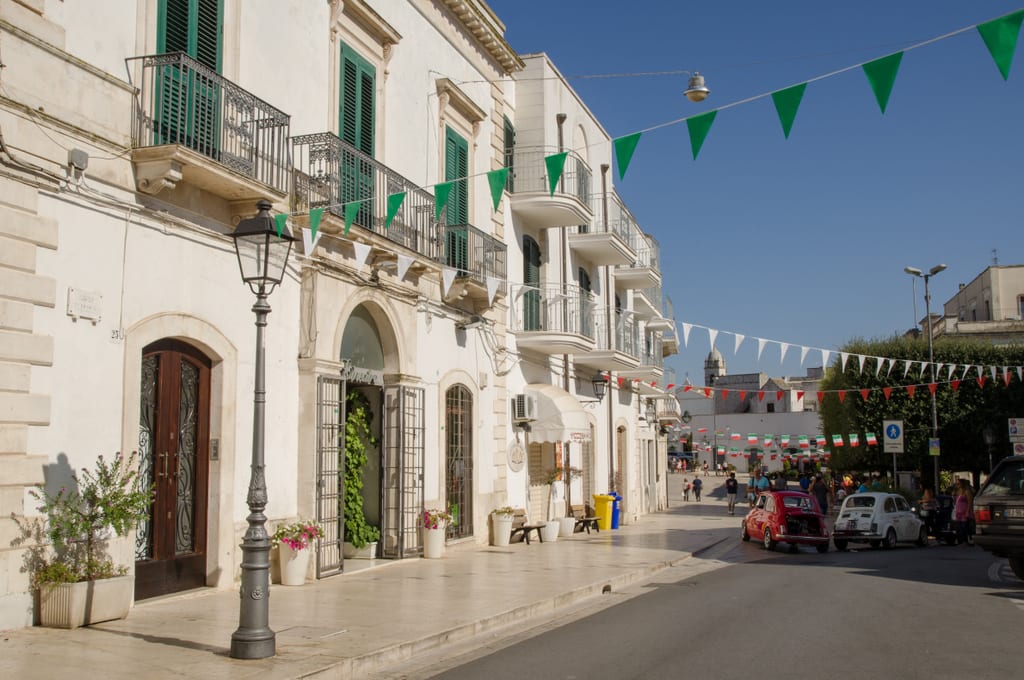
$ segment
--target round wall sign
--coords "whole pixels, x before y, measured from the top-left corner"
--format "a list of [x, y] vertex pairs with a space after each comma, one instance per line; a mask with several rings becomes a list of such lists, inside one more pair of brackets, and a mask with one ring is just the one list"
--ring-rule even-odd
[[523, 469], [525, 462], [525, 451], [522, 445], [518, 442], [513, 442], [510, 447], [508, 454], [508, 466], [511, 471], [518, 472]]

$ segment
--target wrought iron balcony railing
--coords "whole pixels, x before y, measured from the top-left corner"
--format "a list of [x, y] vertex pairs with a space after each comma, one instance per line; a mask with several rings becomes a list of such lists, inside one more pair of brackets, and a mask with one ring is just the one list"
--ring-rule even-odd
[[595, 350], [612, 350], [619, 351], [631, 357], [638, 358], [638, 330], [635, 317], [631, 312], [615, 311], [612, 316], [612, 333], [610, 339], [608, 334], [607, 319], [604, 311], [598, 311], [595, 315]]
[[[446, 243], [434, 217], [435, 199], [431, 194], [330, 132], [293, 137], [292, 141], [295, 166], [294, 209], [298, 213], [321, 207], [343, 220], [345, 203], [360, 202], [354, 224], [435, 261], [444, 262]], [[388, 195], [403, 193], [407, 194], [390, 225], [385, 229]]]
[[594, 195], [591, 207], [594, 217], [590, 224], [579, 227], [579, 233], [608, 233], [617, 235], [624, 241], [635, 248], [635, 233], [639, 233], [639, 228], [634, 217], [614, 191], [607, 194], [607, 206], [608, 218], [606, 223], [604, 218], [605, 206], [605, 201], [600, 193]]
[[626, 268], [649, 268], [656, 272], [660, 272], [660, 247], [658, 242], [652, 235], [642, 233], [638, 227], [634, 230], [631, 242], [633, 248], [637, 255], [636, 259], [632, 265], [622, 265]]
[[[516, 147], [512, 155], [512, 163], [510, 175], [513, 179], [508, 185], [509, 190], [515, 193], [539, 192], [546, 194], [551, 193], [545, 157], [559, 153], [555, 150], [538, 147]], [[592, 173], [586, 162], [576, 152], [568, 151], [561, 178], [555, 189], [556, 193], [567, 194], [573, 196], [586, 206], [590, 206]]]
[[512, 291], [513, 302], [511, 306], [513, 331], [559, 333], [574, 334], [593, 339], [595, 335], [594, 298], [592, 293], [574, 284], [544, 284], [536, 286], [524, 285], [515, 286]]
[[444, 255], [441, 261], [448, 266], [457, 269], [460, 277], [466, 277], [479, 284], [486, 285], [488, 278], [496, 279], [498, 283], [497, 294], [505, 295], [506, 264], [507, 248], [505, 244], [471, 225], [439, 225], [444, 247]]
[[133, 108], [132, 139], [133, 148], [173, 145], [186, 147], [238, 173], [267, 185], [283, 194], [290, 189], [291, 169], [288, 160], [289, 116], [182, 52], [163, 53], [126, 59], [130, 80], [139, 77]]
[[663, 345], [662, 338], [656, 335], [645, 334], [645, 338], [639, 352], [640, 366], [663, 368], [664, 364], [664, 359], [662, 345]]

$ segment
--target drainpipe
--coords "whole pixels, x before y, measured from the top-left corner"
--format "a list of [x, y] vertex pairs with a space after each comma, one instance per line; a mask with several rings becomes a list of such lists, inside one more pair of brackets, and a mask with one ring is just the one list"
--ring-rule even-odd
[[[612, 378], [610, 371], [609, 378], [607, 412], [607, 430], [609, 453], [609, 490], [613, 490], [614, 472], [613, 403]], [[614, 298], [611, 279], [611, 271], [612, 265], [605, 265], [605, 284], [604, 293], [606, 297], [606, 327], [609, 349], [611, 345], [612, 331], [611, 327], [612, 315], [611, 309]], [[604, 233], [608, 233], [608, 207], [607, 184], [607, 173], [610, 168], [610, 164], [601, 164], [600, 169], [601, 173], [602, 211], [602, 225]]]
[[[560, 273], [563, 287], [567, 293], [568, 279], [567, 265], [568, 253], [567, 227], [561, 227], [561, 234]], [[560, 154], [564, 149], [564, 139], [563, 126], [567, 118], [567, 114], [559, 112], [556, 116], [558, 148]], [[563, 354], [562, 359], [563, 367], [562, 386], [565, 391], [569, 393], [569, 354]], [[570, 304], [567, 296], [563, 314], [564, 330], [569, 331]], [[560, 180], [560, 190], [564, 191], [562, 184], [564, 180], [564, 175]]]

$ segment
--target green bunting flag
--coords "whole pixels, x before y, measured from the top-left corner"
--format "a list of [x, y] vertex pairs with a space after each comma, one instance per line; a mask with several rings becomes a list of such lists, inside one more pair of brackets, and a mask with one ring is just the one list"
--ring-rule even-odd
[[385, 229], [389, 228], [391, 223], [396, 215], [406, 195], [405, 191], [398, 193], [389, 195], [387, 199], [387, 211], [385, 225]]
[[623, 179], [642, 133], [638, 132], [633, 134], [618, 138], [613, 140], [616, 159], [620, 177], [620, 181]]
[[545, 157], [544, 159], [548, 174], [550, 195], [552, 196], [559, 181], [562, 175], [568, 152], [564, 152]]
[[441, 214], [448, 201], [453, 184], [452, 182], [444, 182], [435, 185], [435, 221], [441, 222], [440, 221]]
[[493, 203], [493, 210], [497, 211], [507, 180], [509, 170], [506, 166], [505, 168], [493, 170], [487, 173], [488, 180]]
[[876, 97], [882, 113], [884, 114], [903, 54], [901, 51], [864, 64], [862, 66]]
[[772, 93], [772, 98], [776, 108], [784, 133], [786, 139], [788, 139], [795, 117], [805, 91], [807, 83], [803, 83], [798, 85], [783, 89]]
[[274, 216], [276, 227], [277, 236], [281, 238], [284, 229], [288, 218], [288, 214], [278, 214]]
[[1024, 14], [1024, 10], [1019, 10], [1003, 17], [978, 25], [977, 28], [982, 38], [1005, 81], [1007, 80]]
[[347, 237], [351, 226], [355, 219], [360, 209], [360, 202], [352, 202], [345, 204], [344, 209], [345, 224], [344, 235]]
[[712, 111], [701, 114], [686, 119], [694, 161], [696, 159], [708, 133], [717, 113], [717, 109]]
[[314, 243], [317, 239], [317, 235], [324, 210], [323, 208], [318, 208], [310, 211], [310, 219], [311, 239]]

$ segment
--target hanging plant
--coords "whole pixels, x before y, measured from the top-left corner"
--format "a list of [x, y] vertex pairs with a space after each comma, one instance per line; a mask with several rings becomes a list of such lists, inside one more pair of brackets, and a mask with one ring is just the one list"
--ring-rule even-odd
[[369, 425], [370, 417], [369, 407], [366, 397], [356, 391], [347, 395], [347, 411], [344, 442], [344, 539], [358, 549], [364, 548], [368, 543], [379, 541], [380, 529], [369, 524], [365, 516], [362, 492], [364, 469], [368, 461], [367, 450], [368, 446], [376, 446], [376, 439], [372, 436]]

